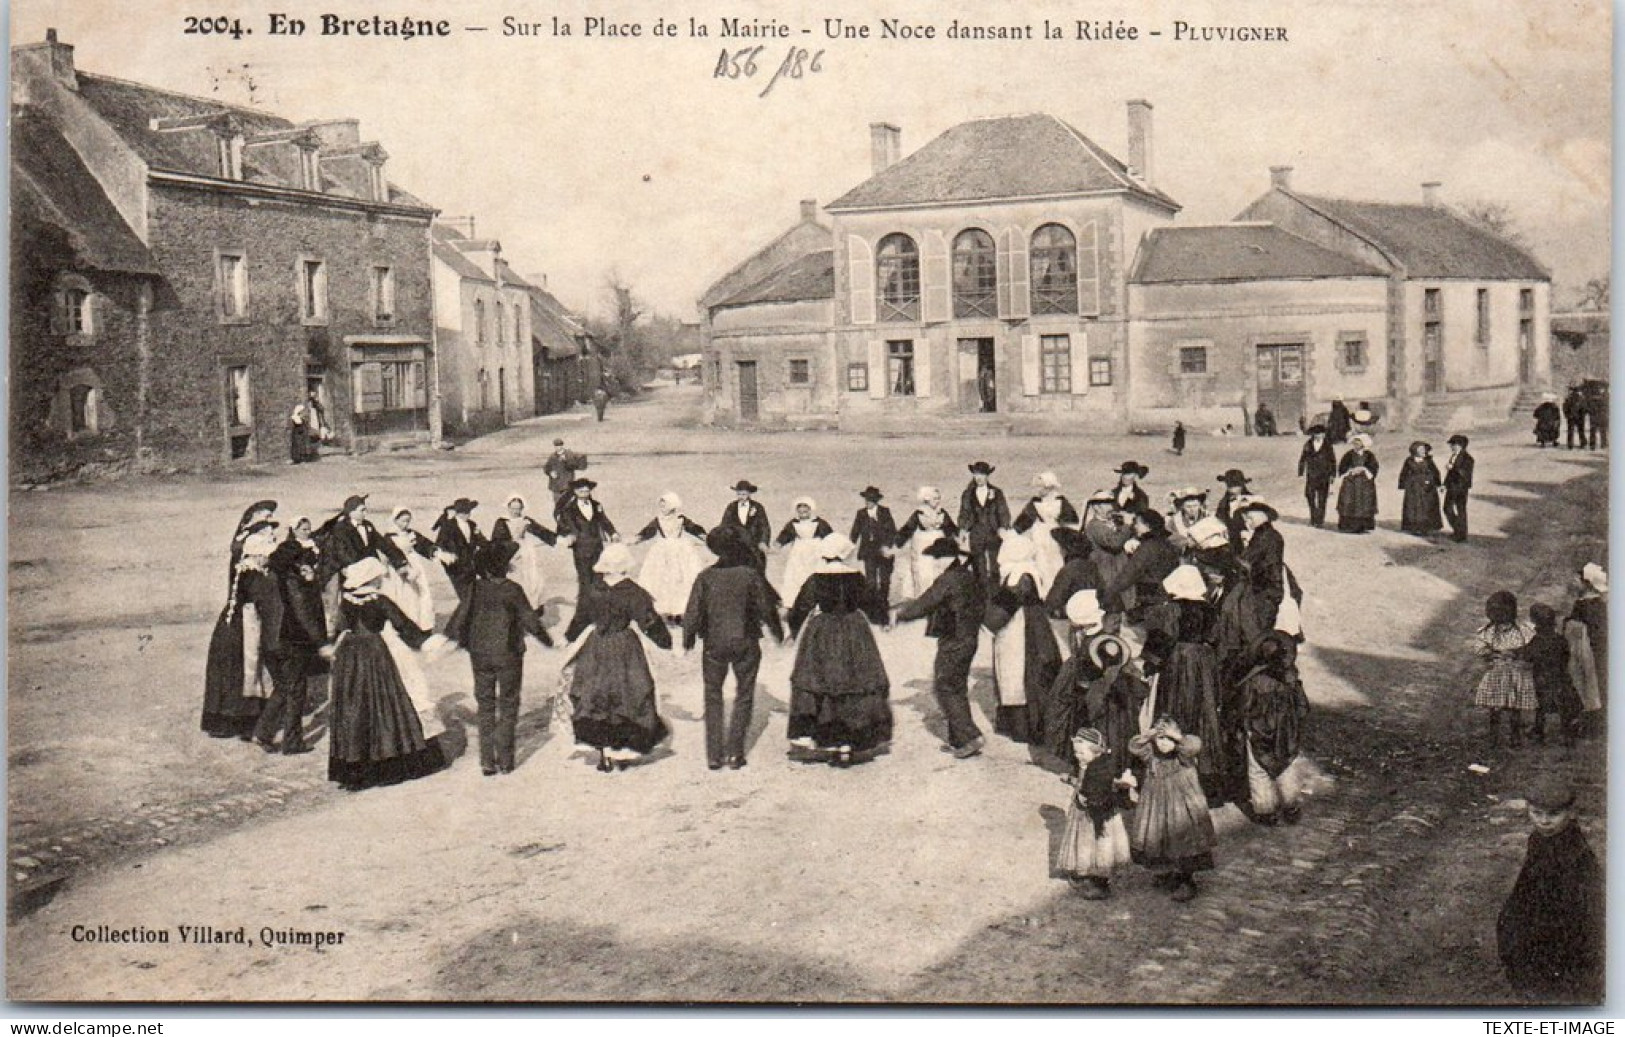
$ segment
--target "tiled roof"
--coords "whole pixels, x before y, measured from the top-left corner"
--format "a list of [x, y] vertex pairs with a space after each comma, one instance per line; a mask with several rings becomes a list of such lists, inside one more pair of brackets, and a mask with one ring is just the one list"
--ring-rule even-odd
[[1498, 280], [1550, 280], [1550, 274], [1525, 250], [1443, 206], [1356, 201], [1286, 192], [1293, 198], [1350, 229], [1395, 258], [1412, 278], [1464, 278]]
[[917, 151], [870, 178], [827, 207], [830, 211], [1083, 194], [1121, 191], [1174, 211], [1180, 206], [1161, 191], [1148, 187], [1129, 175], [1125, 165], [1068, 124], [1049, 114], [1033, 114], [975, 120], [954, 126]]
[[57, 227], [65, 233], [80, 262], [89, 268], [154, 275], [157, 269], [146, 246], [132, 230], [86, 166], [46, 116], [25, 111], [13, 119], [11, 142], [12, 198], [15, 214]]
[[452, 269], [461, 278], [489, 283], [494, 283], [494, 279], [475, 263], [464, 255], [458, 244], [467, 241], [466, 237], [443, 223], [435, 223], [431, 227], [432, 253], [434, 257]]
[[1386, 277], [1385, 272], [1356, 258], [1302, 239], [1268, 223], [1240, 223], [1210, 226], [1162, 227], [1153, 229], [1140, 248], [1130, 280], [1142, 284], [1357, 277]]
[[754, 284], [715, 305], [719, 307], [729, 307], [763, 303], [779, 303], [833, 299], [835, 294], [833, 250], [825, 250], [812, 253], [795, 260], [773, 272]]

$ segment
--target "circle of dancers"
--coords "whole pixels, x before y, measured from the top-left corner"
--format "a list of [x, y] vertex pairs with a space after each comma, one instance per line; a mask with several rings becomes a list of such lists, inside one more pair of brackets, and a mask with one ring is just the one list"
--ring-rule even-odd
[[[1288, 564], [1276, 508], [1235, 468], [1216, 477], [1224, 489], [1210, 512], [1208, 491], [1192, 485], [1167, 493], [1167, 512], [1151, 506], [1146, 465], [1127, 459], [1113, 471], [1116, 483], [1072, 503], [1054, 471], [1036, 472], [1018, 510], [994, 482], [995, 465], [974, 461], [954, 515], [937, 486], [920, 486], [900, 525], [877, 486], [864, 487], [847, 533], [838, 532], [810, 497], [795, 498], [793, 516], [775, 533], [754, 483], [743, 478], [709, 530], [688, 516], [677, 493], [660, 494], [649, 522], [629, 538], [618, 533], [576, 459], [550, 466], [551, 514], [539, 517], [519, 492], [502, 500], [488, 536], [473, 516], [480, 503], [461, 497], [440, 509], [424, 534], [411, 508], [394, 507], [382, 529], [371, 521], [367, 495], [351, 495], [320, 526], [300, 515], [283, 532], [270, 499], [245, 510], [231, 541], [227, 602], [209, 645], [202, 730], [289, 755], [310, 752], [304, 732], [308, 678], [328, 673], [328, 778], [351, 790], [419, 778], [448, 766], [439, 715], [422, 663], [460, 650], [470, 662], [483, 775], [512, 773], [527, 638], [551, 648], [543, 563], [548, 547], [571, 551], [577, 586], [559, 681], [575, 741], [606, 775], [649, 760], [668, 738], [645, 645], [683, 655], [699, 647], [707, 767], [745, 768], [764, 635], [792, 647], [787, 752], [793, 760], [847, 768], [884, 755], [894, 734], [888, 668], [875, 631], [918, 622], [936, 645], [931, 684], [946, 727], [941, 750], [968, 762], [988, 744], [969, 706], [969, 675], [985, 629], [990, 633], [996, 701], [991, 734], [1028, 746], [1034, 762], [1062, 772], [1071, 790], [1057, 868], [1088, 899], [1109, 897], [1111, 875], [1132, 860], [1151, 867], [1174, 900], [1196, 897], [1195, 875], [1214, 866], [1211, 809], [1231, 802], [1260, 825], [1296, 824], [1303, 805], [1295, 768], [1310, 707], [1297, 668], [1303, 594]], [[1522, 632], [1498, 598], [1480, 650], [1495, 661], [1478, 699], [1492, 714], [1534, 707]], [[1360, 435], [1342, 462], [1344, 530], [1362, 533], [1373, 516], [1375, 460]], [[1325, 509], [1325, 433], [1312, 428], [1300, 464], [1315, 525]], [[438, 633], [430, 565], [443, 566], [457, 603]], [[766, 579], [767, 557], [786, 556], [777, 588]], [[1424, 480], [1438, 529], [1437, 470]], [[729, 672], [736, 685], [730, 710], [723, 694]]]

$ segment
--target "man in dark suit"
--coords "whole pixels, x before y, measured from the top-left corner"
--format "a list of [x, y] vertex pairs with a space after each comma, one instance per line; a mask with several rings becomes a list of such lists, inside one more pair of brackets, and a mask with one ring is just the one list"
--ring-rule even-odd
[[973, 479], [962, 493], [958, 521], [960, 531], [968, 535], [969, 550], [978, 563], [984, 581], [990, 588], [998, 585], [999, 575], [997, 561], [1002, 531], [1011, 527], [1011, 514], [1004, 492], [988, 481], [995, 467], [984, 461], [978, 461], [968, 466]]
[[1451, 526], [1453, 540], [1464, 543], [1468, 537], [1468, 495], [1473, 484], [1474, 458], [1466, 451], [1470, 441], [1465, 435], [1457, 434], [1451, 436], [1448, 441], [1451, 452], [1442, 484], [1444, 516]]
[[1566, 426], [1567, 449], [1576, 449], [1576, 439], [1578, 438], [1580, 448], [1585, 449], [1588, 441], [1587, 432], [1587, 402], [1580, 386], [1576, 384], [1569, 387], [1561, 407]]
[[281, 753], [293, 755], [311, 751], [304, 741], [302, 730], [309, 670], [326, 638], [326, 622], [319, 577], [320, 553], [309, 536], [308, 519], [300, 519], [295, 531], [273, 551], [268, 561], [268, 570], [278, 589], [282, 607], [275, 623], [274, 644], [265, 654], [274, 689], [254, 729], [254, 739], [267, 753], [276, 751], [275, 740], [280, 726], [282, 736]]
[[1316, 424], [1307, 429], [1308, 439], [1303, 445], [1298, 463], [1297, 474], [1305, 479], [1305, 495], [1308, 503], [1311, 526], [1323, 527], [1331, 484], [1336, 474], [1337, 460], [1335, 452], [1329, 440], [1326, 425]]
[[563, 439], [554, 439], [554, 451], [543, 465], [544, 473], [548, 476], [549, 489], [553, 497], [555, 509], [571, 496], [571, 483], [578, 477], [577, 473], [587, 468], [588, 462], [585, 456], [566, 449]]
[[737, 496], [736, 502], [727, 506], [717, 526], [722, 527], [731, 527], [740, 532], [756, 557], [756, 569], [765, 573], [767, 551], [772, 535], [771, 527], [764, 507], [751, 497], [759, 489], [748, 480], [740, 479], [733, 488]]
[[[753, 711], [755, 683], [761, 660], [760, 637], [765, 626], [778, 643], [784, 639], [772, 591], [762, 574], [756, 570], [754, 555], [733, 528], [717, 528], [707, 535], [706, 544], [719, 560], [696, 577], [683, 618], [684, 647], [691, 650], [699, 640], [704, 642], [702, 661], [704, 716], [708, 768], [740, 769], [746, 765], [745, 746]], [[730, 667], [736, 680], [735, 704], [724, 733], [723, 685]]]
[[550, 647], [553, 643], [536, 612], [531, 608], [522, 588], [506, 576], [510, 564], [519, 547], [512, 540], [483, 545], [478, 557], [478, 574], [467, 598], [461, 602], [448, 624], [448, 635], [469, 653], [477, 710], [482, 774], [489, 776], [513, 771], [515, 732], [523, 677], [524, 635], [528, 634]]
[[933, 691], [948, 726], [948, 751], [961, 760], [981, 753], [986, 742], [970, 711], [968, 696], [968, 676], [977, 647], [986, 601], [983, 585], [972, 570], [971, 557], [951, 538], [943, 536], [924, 550], [925, 557], [955, 559], [952, 565], [940, 575], [921, 596], [898, 607], [896, 618], [899, 622], [928, 617], [926, 636], [938, 640], [933, 672]]
[[856, 546], [858, 557], [864, 565], [865, 577], [876, 603], [867, 618], [876, 626], [889, 625], [889, 595], [894, 565], [895, 543], [899, 532], [889, 508], [880, 504], [884, 494], [877, 488], [869, 485], [860, 495], [866, 503], [854, 518], [849, 538]]
[[617, 531], [600, 503], [591, 497], [597, 483], [587, 478], [577, 478], [571, 484], [572, 496], [559, 506], [556, 512], [557, 530], [572, 550], [577, 580], [579, 605], [581, 592], [591, 585], [594, 579], [593, 566], [601, 555], [605, 544], [618, 540]]
[[399, 569], [407, 565], [405, 556], [390, 539], [380, 534], [367, 518], [367, 494], [349, 496], [342, 505], [339, 513], [323, 525], [316, 535], [322, 550], [324, 563], [330, 576], [366, 557], [376, 556], [393, 568]]
[[486, 545], [487, 539], [470, 517], [478, 502], [467, 498], [458, 498], [435, 522], [432, 530], [436, 535], [436, 548], [451, 556], [451, 561], [444, 563], [447, 575], [457, 595], [459, 604], [465, 601], [475, 579], [478, 552]]

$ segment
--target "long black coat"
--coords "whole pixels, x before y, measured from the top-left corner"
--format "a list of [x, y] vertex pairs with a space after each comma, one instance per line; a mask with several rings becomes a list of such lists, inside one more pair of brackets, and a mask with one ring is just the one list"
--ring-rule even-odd
[[1423, 459], [1408, 457], [1402, 464], [1397, 487], [1403, 491], [1401, 531], [1421, 533], [1435, 532], [1443, 527], [1438, 491], [1443, 481], [1437, 466], [1431, 457]]
[[1498, 950], [1509, 983], [1521, 998], [1531, 1001], [1595, 1005], [1603, 996], [1605, 925], [1604, 897], [1605, 877], [1579, 826], [1571, 822], [1552, 835], [1530, 834], [1525, 862], [1496, 922]]

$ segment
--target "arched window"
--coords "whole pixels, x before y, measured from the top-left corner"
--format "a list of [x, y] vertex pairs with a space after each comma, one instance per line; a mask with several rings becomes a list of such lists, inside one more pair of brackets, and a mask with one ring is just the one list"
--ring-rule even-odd
[[474, 335], [476, 345], [484, 345], [486, 338], [486, 311], [483, 299], [476, 299], [474, 306]]
[[996, 247], [992, 236], [980, 229], [972, 228], [961, 232], [954, 240], [952, 258], [954, 305], [954, 315], [959, 318], [976, 317], [997, 318], [997, 299]]
[[1076, 238], [1071, 231], [1057, 224], [1046, 224], [1033, 234], [1030, 252], [1032, 310], [1034, 314], [1078, 314], [1077, 258]]
[[879, 320], [906, 321], [919, 320], [921, 287], [918, 249], [914, 241], [905, 234], [890, 234], [880, 241], [876, 261]]

